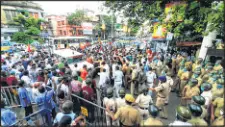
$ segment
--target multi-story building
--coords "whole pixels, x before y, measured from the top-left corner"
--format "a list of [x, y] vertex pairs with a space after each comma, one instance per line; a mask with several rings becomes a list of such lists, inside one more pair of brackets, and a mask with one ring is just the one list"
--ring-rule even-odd
[[18, 26], [13, 26], [9, 24], [13, 21], [14, 16], [15, 17], [23, 11], [25, 10], [25, 11], [29, 12], [30, 16], [33, 16], [35, 18], [43, 18], [44, 16], [44, 12], [42, 8], [37, 4], [30, 1], [1, 1], [1, 40], [10, 40], [10, 36], [14, 33], [19, 31], [19, 30]]
[[[64, 15], [48, 15], [46, 16], [45, 17], [45, 18], [49, 23], [51, 27], [50, 27], [52, 32], [54, 36], [85, 36], [85, 27], [73, 25], [69, 25], [67, 19], [68, 18]], [[90, 17], [91, 21], [87, 21], [93, 25], [95, 25], [97, 23], [98, 19], [92, 15], [92, 17]], [[90, 12], [88, 16], [91, 15]], [[90, 36], [89, 34], [88, 36]]]
[[81, 36], [83, 35], [82, 30], [83, 30], [81, 26], [69, 25], [67, 21], [66, 16], [62, 15], [58, 16], [59, 15], [49, 15], [44, 18], [49, 22], [49, 23], [51, 27], [50, 26], [51, 30], [52, 28], [53, 36]]

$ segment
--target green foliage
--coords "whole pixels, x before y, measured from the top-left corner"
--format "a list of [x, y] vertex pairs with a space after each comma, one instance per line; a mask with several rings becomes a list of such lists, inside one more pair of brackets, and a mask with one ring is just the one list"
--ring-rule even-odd
[[31, 35], [35, 36], [36, 34], [36, 36], [40, 34], [40, 30], [36, 27], [32, 26], [30, 27], [29, 27], [25, 33], [29, 35]]
[[17, 32], [15, 33], [14, 33], [12, 37], [12, 41], [17, 41], [15, 42], [27, 44], [30, 42], [31, 38], [31, 36], [30, 36], [24, 32]]
[[[202, 36], [206, 34], [210, 31], [216, 30], [222, 35], [224, 35], [224, 5], [223, 1], [216, 9], [217, 3], [211, 0], [196, 0], [198, 1], [188, 0], [186, 2], [186, 6], [179, 5], [175, 6], [172, 10], [172, 18], [168, 21], [163, 20], [166, 18], [165, 11], [165, 4], [172, 2], [169, 0], [163, 0], [159, 1], [106, 1], [105, 6], [110, 8], [113, 11], [123, 12], [123, 15], [127, 18], [129, 18], [129, 25], [133, 27], [139, 26], [140, 27], [143, 22], [150, 19], [150, 22], [155, 19], [158, 19], [161, 24], [165, 24], [168, 32], [174, 33], [175, 38], [179, 40], [182, 39], [188, 38], [191, 36]], [[211, 23], [207, 32], [206, 27], [208, 23]], [[153, 29], [149, 30], [153, 32]]]
[[41, 22], [45, 22], [44, 20], [40, 19], [36, 19], [32, 17], [27, 17], [21, 14], [20, 14], [16, 17], [14, 17], [13, 22], [10, 23], [16, 25], [21, 25], [22, 27], [22, 29], [20, 29], [20, 32], [14, 33], [12, 37], [12, 40], [17, 42], [20, 43], [29, 44], [27, 43], [32, 43], [34, 39], [36, 40], [40, 40], [40, 36], [39, 35], [41, 31], [40, 32], [40, 28]]
[[71, 25], [75, 25], [80, 26], [83, 21], [87, 21], [90, 20], [86, 15], [84, 11], [82, 10], [79, 10], [75, 11], [75, 12], [68, 15], [67, 18], [69, 24]]

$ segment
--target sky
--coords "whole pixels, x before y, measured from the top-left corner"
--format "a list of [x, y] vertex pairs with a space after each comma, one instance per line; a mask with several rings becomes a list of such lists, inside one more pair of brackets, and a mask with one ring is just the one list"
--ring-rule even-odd
[[97, 13], [99, 12], [99, 9], [98, 9], [103, 3], [103, 1], [34, 1], [34, 2], [39, 4], [44, 10], [47, 15], [51, 14], [62, 15], [66, 15], [68, 13], [74, 12], [76, 8], [83, 8], [92, 10]]

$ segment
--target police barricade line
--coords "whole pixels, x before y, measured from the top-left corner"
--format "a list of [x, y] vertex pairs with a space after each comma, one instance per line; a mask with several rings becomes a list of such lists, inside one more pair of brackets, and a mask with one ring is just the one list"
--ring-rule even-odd
[[10, 127], [15, 126], [26, 126], [27, 124], [26, 120], [30, 119], [31, 121], [32, 119], [33, 125], [30, 126], [47, 126], [51, 127], [52, 125], [51, 112], [47, 109], [42, 109], [40, 110], [35, 112], [26, 117], [25, 117], [22, 119], [17, 120], [16, 122], [11, 125], [10, 126]]
[[2, 87], [1, 88], [1, 96], [4, 100], [5, 99], [6, 104], [9, 106], [16, 105], [20, 105], [19, 97], [18, 96], [18, 91], [17, 93], [18, 89], [18, 86], [4, 86]]
[[75, 94], [72, 94], [72, 98], [74, 97], [78, 103], [80, 103], [81, 106], [80, 113], [85, 116], [87, 120], [86, 122], [87, 126], [95, 126], [97, 127], [102, 126], [106, 126], [106, 120], [105, 111], [106, 109], [98, 105], [83, 98]]

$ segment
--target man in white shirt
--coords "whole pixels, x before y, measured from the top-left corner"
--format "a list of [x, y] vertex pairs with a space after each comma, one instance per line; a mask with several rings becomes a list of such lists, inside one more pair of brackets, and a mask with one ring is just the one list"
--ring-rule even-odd
[[102, 65], [105, 70], [106, 70], [106, 73], [109, 77], [110, 73], [110, 69], [108, 65], [109, 64], [107, 64], [104, 62], [102, 62]]
[[203, 83], [201, 86], [201, 90], [203, 91], [201, 95], [201, 96], [205, 98], [205, 105], [207, 108], [210, 104], [212, 100], [212, 91], [211, 93], [212, 85], [209, 83]]
[[29, 72], [26, 70], [25, 72], [24, 70], [23, 77], [22, 75], [21, 80], [23, 80], [25, 84], [24, 86], [28, 92], [28, 94], [32, 102], [34, 102], [32, 95], [32, 91], [31, 87], [32, 89], [32, 84], [31, 80], [29, 76]]
[[138, 103], [139, 109], [139, 110], [142, 120], [144, 120], [149, 117], [149, 113], [148, 111], [149, 105], [153, 103], [152, 98], [148, 93], [149, 90], [147, 89], [149, 88], [144, 86], [142, 91], [143, 93], [138, 96], [135, 102], [137, 105]]
[[79, 70], [78, 65], [76, 64], [74, 64], [74, 67], [72, 73], [73, 77], [75, 75], [77, 75], [77, 73]]
[[[151, 67], [149, 67], [149, 71], [146, 73], [147, 81], [147, 86], [150, 88], [152, 88], [154, 84], [154, 80], [156, 79], [156, 75], [155, 72], [153, 72]], [[152, 96], [152, 92], [153, 91], [149, 90], [149, 95]]]
[[99, 84], [98, 82], [99, 86], [100, 87], [104, 88], [105, 86], [106, 81], [109, 80], [109, 77], [107, 73], [106, 74], [106, 69], [103, 69], [103, 72], [98, 73], [99, 77], [100, 75]]
[[120, 107], [126, 106], [125, 97], [124, 99], [125, 95], [125, 89], [123, 88], [122, 87], [119, 91], [119, 96], [120, 97], [116, 98], [117, 107], [117, 111]]
[[114, 92], [116, 92], [116, 96], [119, 97], [119, 90], [122, 86], [124, 76], [122, 71], [120, 69], [119, 71], [119, 66], [116, 66], [116, 70], [113, 75], [115, 76], [113, 76], [114, 82], [114, 87], [116, 91]]

